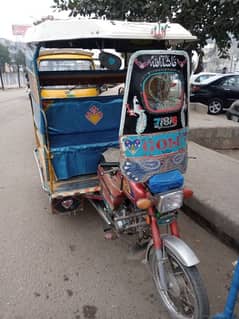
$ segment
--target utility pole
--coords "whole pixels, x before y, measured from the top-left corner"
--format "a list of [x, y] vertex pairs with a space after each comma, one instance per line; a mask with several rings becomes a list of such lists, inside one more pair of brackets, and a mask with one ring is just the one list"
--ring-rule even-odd
[[0, 62], [0, 78], [2, 90], [4, 90], [4, 86], [2, 74], [2, 65]]

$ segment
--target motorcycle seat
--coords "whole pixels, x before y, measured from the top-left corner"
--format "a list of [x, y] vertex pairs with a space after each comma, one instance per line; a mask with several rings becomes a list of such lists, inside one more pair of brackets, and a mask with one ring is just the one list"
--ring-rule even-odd
[[167, 172], [166, 172], [154, 175], [148, 180], [147, 185], [152, 193], [155, 194], [162, 193], [176, 189], [178, 189], [182, 187], [184, 182], [184, 177], [179, 170], [175, 170]]

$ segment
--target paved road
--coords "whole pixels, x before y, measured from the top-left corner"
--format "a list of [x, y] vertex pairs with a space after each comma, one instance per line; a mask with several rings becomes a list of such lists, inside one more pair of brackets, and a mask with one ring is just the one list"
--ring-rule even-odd
[[[159, 305], [152, 281], [146, 267], [139, 261], [130, 259], [129, 246], [130, 240], [104, 241], [101, 227], [101, 221], [95, 211], [87, 205], [83, 214], [75, 217], [51, 216], [47, 196], [40, 188], [40, 182], [32, 151], [34, 144], [30, 107], [24, 90], [9, 90], [4, 92], [0, 91], [0, 144], [1, 148], [0, 167], [1, 174], [0, 187], [1, 218], [0, 223], [0, 263], [1, 267], [0, 278], [0, 319], [7, 319], [127, 319], [151, 319], [168, 318]], [[180, 227], [184, 238], [197, 253], [201, 261], [200, 268], [208, 291], [213, 313], [223, 309], [232, 270], [232, 262], [237, 259], [237, 253], [220, 242], [181, 213], [180, 220]]]

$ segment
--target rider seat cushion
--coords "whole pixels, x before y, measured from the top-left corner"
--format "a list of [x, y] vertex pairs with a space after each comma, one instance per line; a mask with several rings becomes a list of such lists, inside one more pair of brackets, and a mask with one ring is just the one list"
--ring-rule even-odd
[[147, 184], [151, 192], [151, 193], [156, 194], [161, 193], [180, 188], [182, 187], [184, 182], [184, 178], [180, 171], [178, 170], [172, 170], [174, 171], [164, 172], [166, 173], [157, 174], [153, 176], [148, 180]]

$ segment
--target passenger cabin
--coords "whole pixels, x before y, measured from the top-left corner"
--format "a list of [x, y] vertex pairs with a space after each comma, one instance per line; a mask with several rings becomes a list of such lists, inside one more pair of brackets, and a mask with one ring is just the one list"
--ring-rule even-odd
[[[103, 152], [110, 147], [117, 147], [119, 142], [119, 134], [123, 97], [121, 84], [120, 90], [116, 90], [116, 94], [109, 94], [110, 89], [126, 81], [128, 59], [131, 54], [137, 50], [174, 48], [187, 42], [194, 41], [194, 37], [180, 25], [167, 23], [165, 24], [140, 22], [112, 21], [91, 19], [46, 21], [28, 30], [25, 39], [27, 45], [26, 60], [31, 92], [31, 103], [33, 115], [36, 140], [36, 155], [42, 179], [44, 189], [53, 195], [57, 192], [64, 191], [68, 194], [76, 191], [77, 177], [80, 181], [86, 175], [95, 175]], [[57, 54], [66, 54], [77, 49], [83, 50], [95, 50], [99, 53], [100, 69], [82, 69], [78, 68], [57, 70], [39, 67], [39, 62], [42, 58], [44, 50]], [[95, 94], [71, 95], [71, 88], [86, 88], [84, 86], [95, 87]], [[64, 96], [41, 94], [42, 90], [50, 90], [58, 87], [67, 87]], [[66, 186], [72, 178], [76, 183], [70, 188]], [[87, 183], [87, 187], [96, 186], [93, 182], [91, 186]], [[81, 52], [82, 56], [88, 53]], [[113, 54], [109, 49], [114, 50]]]

